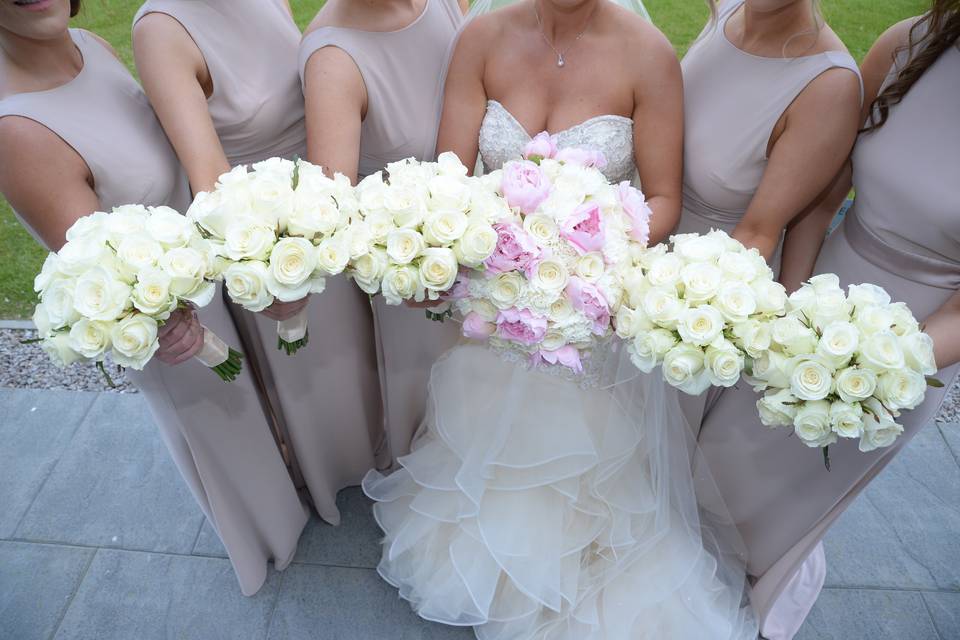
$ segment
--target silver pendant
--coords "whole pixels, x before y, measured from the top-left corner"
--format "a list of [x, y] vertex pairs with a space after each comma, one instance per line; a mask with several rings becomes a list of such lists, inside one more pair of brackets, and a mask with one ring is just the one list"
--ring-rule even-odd
[[565, 62], [563, 57], [562, 55], [558, 55], [557, 64], [558, 67], [562, 67], [565, 66]]

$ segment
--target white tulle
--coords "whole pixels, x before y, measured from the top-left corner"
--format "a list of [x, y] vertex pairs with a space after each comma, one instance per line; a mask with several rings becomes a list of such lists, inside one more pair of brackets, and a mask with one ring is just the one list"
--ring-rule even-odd
[[583, 388], [571, 381], [507, 361], [480, 345], [456, 346], [432, 367], [428, 414], [415, 440], [412, 453], [399, 459], [401, 469], [386, 477], [372, 470], [363, 482], [365, 492], [376, 501], [373, 513], [386, 534], [379, 572], [426, 619], [451, 625], [472, 626], [480, 640], [560, 639], [569, 640], [716, 640], [756, 638], [757, 626], [743, 603], [744, 583], [742, 560], [729, 545], [729, 532], [705, 524], [698, 514], [689, 466], [688, 433], [674, 395], [628, 371], [627, 359], [613, 353], [606, 365], [606, 386]]

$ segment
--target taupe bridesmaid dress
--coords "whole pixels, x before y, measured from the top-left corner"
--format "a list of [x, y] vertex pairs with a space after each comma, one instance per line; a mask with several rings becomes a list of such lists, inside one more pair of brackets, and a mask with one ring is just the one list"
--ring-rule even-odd
[[[309, 305], [310, 344], [291, 357], [277, 349], [277, 323], [262, 314], [252, 314], [231, 303], [229, 307], [258, 374], [275, 427], [282, 435], [298, 486], [305, 485], [318, 514], [332, 525], [341, 521], [335, 495], [343, 487], [357, 484], [374, 462], [374, 450], [382, 436], [372, 316], [365, 296], [345, 278], [328, 278], [326, 291], [312, 298]], [[214, 88], [206, 104], [230, 166], [253, 163], [275, 156], [290, 158], [306, 156], [304, 103], [296, 64], [301, 33], [281, 0], [149, 0], [140, 9], [134, 21], [151, 12], [167, 13], [185, 28], [203, 54]]]
[[[226, 384], [194, 359], [173, 367], [154, 361], [141, 372], [126, 372], [145, 397], [162, 436], [182, 474], [204, 512], [222, 539], [245, 595], [254, 594], [265, 581], [267, 561], [272, 559], [280, 570], [290, 563], [307, 516], [280, 456], [258, 401], [256, 387], [248, 369], [234, 382]], [[52, 90], [11, 96], [0, 101], [0, 116], [21, 116], [37, 121], [58, 135], [84, 159], [94, 177], [94, 188], [103, 209], [129, 203], [164, 205], [184, 210], [190, 201], [189, 185], [143, 91], [124, 66], [87, 31], [71, 30], [71, 35], [83, 58], [83, 68], [73, 80]], [[220, 297], [199, 312], [201, 321], [228, 343], [239, 347], [239, 339]]]
[[[905, 301], [920, 321], [960, 290], [960, 159], [960, 45], [947, 49], [916, 83], [900, 103], [890, 108], [889, 120], [881, 129], [861, 135], [853, 154], [853, 181], [857, 194], [854, 206], [840, 227], [827, 240], [814, 269], [816, 273], [837, 273], [843, 285], [867, 282], [886, 288], [893, 300]], [[748, 571], [758, 578], [753, 591], [754, 606], [762, 617], [831, 524], [920, 429], [933, 419], [960, 366], [955, 364], [936, 374], [946, 386], [942, 389], [929, 388], [924, 403], [899, 418], [906, 431], [892, 447], [861, 454], [855, 441], [845, 440], [831, 446], [832, 472], [824, 470], [820, 451], [802, 446], [787, 429], [771, 430], [761, 424], [753, 407], [757, 397], [746, 385], [724, 393], [706, 418], [699, 443], [750, 551]], [[905, 61], [905, 52], [891, 71], [889, 82]]]
[[[300, 48], [301, 79], [308, 60], [319, 49], [331, 46], [345, 51], [355, 62], [363, 78], [368, 99], [368, 109], [362, 124], [358, 180], [383, 169], [389, 163], [411, 157], [420, 160], [433, 160], [442, 101], [442, 80], [447, 59], [463, 17], [456, 0], [427, 0], [422, 14], [405, 28], [389, 32], [376, 32], [336, 27], [320, 27], [305, 37]], [[440, 323], [427, 321], [423, 310], [386, 305], [379, 295], [373, 303], [377, 350], [387, 446], [386, 465], [409, 452], [412, 438], [424, 415], [430, 368], [438, 357], [458, 341], [459, 325], [450, 321]]]

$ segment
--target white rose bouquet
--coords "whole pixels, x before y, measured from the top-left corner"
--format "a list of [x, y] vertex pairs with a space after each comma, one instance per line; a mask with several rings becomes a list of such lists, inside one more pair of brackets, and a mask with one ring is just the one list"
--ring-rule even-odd
[[624, 276], [625, 300], [616, 317], [617, 334], [629, 342], [628, 349], [634, 364], [646, 374], [660, 364], [666, 382], [689, 394], [700, 394], [710, 386], [730, 387], [736, 383], [750, 360], [764, 355], [770, 346], [771, 322], [783, 313], [787, 297], [783, 287], [774, 280], [772, 271], [756, 249], [748, 249], [722, 231], [715, 230], [705, 234], [680, 234], [672, 237], [672, 250], [661, 244], [641, 254], [635, 267]]
[[762, 422], [769, 427], [790, 426], [806, 446], [823, 448], [825, 464], [829, 470], [828, 447], [840, 438], [858, 438], [860, 450], [866, 452], [892, 444], [904, 429], [895, 421], [901, 410], [913, 409], [923, 401], [927, 385], [941, 386], [938, 380], [928, 377], [936, 372], [931, 338], [923, 332], [910, 310], [902, 303], [893, 303], [885, 290], [870, 284], [852, 285], [844, 293], [835, 274], [823, 274], [814, 277], [788, 298], [785, 315], [770, 324], [770, 349], [754, 361], [750, 380], [756, 390], [765, 393], [757, 404]]
[[[103, 364], [107, 352], [118, 365], [140, 370], [149, 362], [159, 346], [158, 329], [177, 308], [190, 304], [199, 308], [207, 305], [213, 297], [219, 275], [213, 246], [204, 239], [195, 225], [182, 215], [170, 208], [129, 205], [114, 209], [112, 213], [98, 212], [78, 219], [66, 233], [67, 242], [59, 251], [50, 253], [35, 280], [35, 289], [41, 297], [33, 316], [42, 348], [62, 367], [78, 361], [95, 362], [110, 382]], [[241, 354], [229, 348], [213, 333], [204, 329], [204, 347], [195, 357], [227, 381], [234, 380], [241, 370]]]
[[[225, 287], [233, 301], [251, 312], [261, 312], [276, 301], [293, 302], [324, 290], [326, 277], [340, 274], [348, 264], [354, 235], [349, 223], [357, 208], [353, 189], [348, 179], [341, 175], [328, 178], [321, 168], [306, 162], [272, 158], [248, 167], [240, 166], [221, 176], [214, 191], [198, 193], [187, 213], [215, 248], [222, 270]], [[278, 347], [291, 355], [308, 343], [307, 312], [303, 310], [292, 318], [278, 323]]]

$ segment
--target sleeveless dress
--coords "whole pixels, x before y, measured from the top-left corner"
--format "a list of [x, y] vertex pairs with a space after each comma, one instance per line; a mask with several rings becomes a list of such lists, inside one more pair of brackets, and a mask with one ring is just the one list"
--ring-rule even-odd
[[[276, 348], [277, 323], [262, 314], [250, 313], [228, 302], [252, 369], [258, 376], [262, 399], [284, 446], [298, 489], [305, 486], [320, 517], [334, 525], [341, 520], [335, 496], [342, 487], [356, 484], [374, 463], [373, 450], [380, 431], [372, 320], [366, 297], [343, 278], [330, 278], [325, 292], [309, 301], [310, 343], [292, 358]], [[135, 22], [148, 13], [162, 13], [173, 17], [186, 29], [202, 53], [213, 83], [213, 92], [207, 103], [212, 121], [231, 166], [256, 163], [271, 157], [306, 157], [304, 105], [297, 69], [297, 53], [301, 34], [281, 0], [149, 0], [138, 11]]]
[[[386, 478], [373, 470], [364, 481], [365, 492], [376, 501], [373, 514], [386, 533], [379, 573], [426, 619], [457, 626], [471, 626], [482, 640], [557, 639], [574, 640], [755, 639], [757, 631], [748, 609], [741, 607], [745, 576], [730, 548], [706, 549], [713, 538], [698, 517], [683, 426], [674, 396], [647, 382], [651, 376], [630, 376], [630, 360], [610, 343], [598, 346], [579, 379], [560, 369], [527, 369], [524, 363], [476, 344], [461, 344], [440, 357], [431, 372], [427, 418], [415, 438], [412, 453], [399, 459], [402, 468]], [[559, 145], [598, 148], [607, 156], [606, 176], [613, 181], [630, 180], [636, 172], [632, 156], [632, 120], [616, 116], [598, 116], [558, 134]], [[498, 169], [506, 159], [519, 158], [530, 137], [502, 105], [490, 100], [480, 134], [480, 152], [486, 170]]]
[[[368, 107], [361, 128], [358, 180], [382, 170], [390, 163], [412, 157], [418, 160], [434, 160], [437, 131], [442, 103], [443, 76], [447, 59], [463, 17], [456, 0], [427, 0], [421, 15], [403, 29], [389, 32], [375, 32], [336, 27], [321, 27], [304, 37], [300, 50], [301, 79], [309, 58], [322, 47], [337, 47], [352, 58], [362, 76], [368, 99]], [[392, 465], [397, 458], [409, 452], [411, 440], [424, 415], [427, 382], [431, 365], [445, 351], [455, 344], [459, 337], [459, 326], [452, 322], [439, 323], [427, 321], [423, 310], [399, 306], [388, 306], [379, 295], [372, 304], [376, 333], [376, 347], [386, 439], [378, 454], [378, 468]]]
[[[306, 517], [256, 398], [256, 388], [248, 369], [234, 382], [226, 385], [202, 365], [193, 360], [173, 367], [155, 361], [139, 372], [128, 369], [127, 374], [145, 397], [162, 436], [187, 484], [224, 544], [245, 596], [255, 593], [265, 581], [267, 561], [272, 559], [281, 570], [291, 561]], [[0, 116], [29, 117], [57, 134], [84, 159], [94, 178], [96, 194], [104, 211], [123, 204], [166, 205], [183, 211], [190, 202], [189, 186], [175, 155], [142, 90], [123, 65], [88, 32], [72, 29], [70, 33], [83, 58], [83, 68], [72, 81], [51, 90], [11, 96], [0, 101]], [[240, 345], [223, 303], [217, 298], [199, 314], [203, 323], [229, 344]]]
[[[948, 49], [923, 75], [899, 104], [891, 107], [888, 122], [878, 130], [861, 135], [853, 154], [853, 181], [857, 196], [851, 212], [826, 242], [815, 267], [815, 273], [837, 273], [843, 285], [867, 282], [886, 288], [893, 300], [905, 302], [921, 322], [960, 289], [960, 169], [960, 127], [955, 112], [960, 99], [960, 45]], [[861, 454], [855, 442], [845, 440], [831, 446], [832, 472], [825, 472], [819, 451], [802, 446], [787, 430], [771, 430], [761, 425], [755, 413], [744, 412], [758, 398], [746, 387], [725, 392], [706, 419], [699, 442], [749, 550], [749, 573], [759, 578], [754, 588], [754, 603], [761, 616], [835, 520], [918, 431], [933, 419], [960, 367], [956, 363], [935, 375], [946, 385], [943, 389], [928, 388], [925, 402], [899, 419], [905, 431], [892, 447]], [[905, 62], [906, 52], [899, 57], [886, 82], [890, 82]]]

